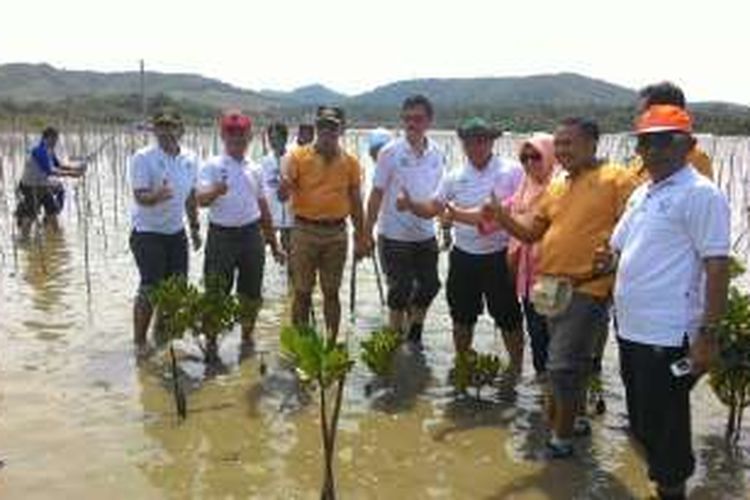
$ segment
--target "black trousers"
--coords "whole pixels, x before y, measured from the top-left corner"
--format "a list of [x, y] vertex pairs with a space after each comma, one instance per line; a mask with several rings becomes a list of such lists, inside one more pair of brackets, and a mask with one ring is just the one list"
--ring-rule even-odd
[[688, 354], [687, 340], [682, 347], [662, 347], [637, 343], [618, 338], [620, 353], [621, 374], [625, 387], [627, 408], [631, 432], [645, 449], [650, 479], [663, 486], [676, 486], [686, 481], [694, 473], [695, 464], [691, 441], [690, 392], [696, 380], [692, 375], [677, 378], [672, 374], [670, 365]]

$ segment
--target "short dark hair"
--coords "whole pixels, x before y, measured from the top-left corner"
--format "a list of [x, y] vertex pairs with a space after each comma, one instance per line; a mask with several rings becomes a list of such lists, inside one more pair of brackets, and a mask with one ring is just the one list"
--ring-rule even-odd
[[686, 106], [686, 99], [684, 93], [680, 87], [669, 81], [664, 81], [646, 86], [639, 91], [639, 97], [645, 101], [646, 106], [657, 105], [673, 105], [684, 109]]
[[416, 94], [408, 97], [404, 100], [401, 107], [402, 111], [419, 106], [423, 107], [427, 114], [430, 119], [432, 119], [434, 115], [434, 110], [432, 102], [425, 96], [421, 94]]
[[570, 117], [563, 119], [560, 123], [561, 126], [572, 126], [576, 127], [586, 136], [595, 142], [599, 141], [600, 135], [600, 129], [598, 123], [593, 119], [582, 117]]
[[56, 128], [51, 126], [48, 126], [43, 129], [42, 134], [42, 139], [57, 139], [59, 136], [59, 132]]

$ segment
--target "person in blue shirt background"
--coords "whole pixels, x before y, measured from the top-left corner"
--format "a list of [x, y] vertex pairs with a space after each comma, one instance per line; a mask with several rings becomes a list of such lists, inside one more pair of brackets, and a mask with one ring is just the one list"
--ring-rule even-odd
[[64, 200], [64, 188], [56, 177], [79, 177], [83, 175], [84, 170], [81, 165], [73, 166], [63, 164], [54, 152], [60, 136], [58, 130], [52, 127], [47, 127], [43, 130], [40, 142], [32, 149], [26, 161], [17, 192], [17, 205], [15, 214], [22, 238], [27, 238], [32, 225], [39, 213], [40, 209], [44, 209], [44, 222], [54, 228], [58, 227], [57, 215], [62, 211]]

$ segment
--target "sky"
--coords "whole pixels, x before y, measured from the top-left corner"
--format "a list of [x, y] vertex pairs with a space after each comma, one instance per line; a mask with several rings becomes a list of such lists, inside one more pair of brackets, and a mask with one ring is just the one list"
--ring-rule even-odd
[[119, 71], [136, 70], [142, 57], [150, 71], [200, 73], [244, 88], [287, 90], [318, 82], [351, 95], [400, 79], [440, 77], [519, 76], [544, 73], [574, 72], [634, 88], [665, 79], [679, 83], [691, 101], [720, 100], [750, 105], [750, 3], [746, 0], [679, 1], [671, 0], [526, 1], [476, 0], [443, 1], [403, 0], [323, 0], [295, 1], [213, 0], [209, 2], [161, 0], [129, 0], [114, 2], [87, 0], [4, 0], [0, 6], [0, 62], [44, 62], [67, 69]]

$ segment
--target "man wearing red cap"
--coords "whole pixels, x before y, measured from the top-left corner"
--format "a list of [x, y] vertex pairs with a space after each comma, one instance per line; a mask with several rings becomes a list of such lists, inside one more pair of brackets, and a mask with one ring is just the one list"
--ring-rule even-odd
[[[204, 278], [208, 286], [216, 278], [229, 292], [236, 285], [237, 292], [244, 309], [242, 327], [242, 346], [243, 352], [252, 347], [252, 335], [256, 318], [261, 302], [261, 292], [265, 256], [264, 241], [269, 243], [276, 259], [282, 259], [283, 255], [272, 227], [271, 218], [263, 187], [262, 170], [246, 159], [245, 155], [252, 136], [250, 118], [239, 112], [233, 111], [224, 114], [221, 119], [221, 135], [225, 150], [224, 154], [209, 159], [201, 169], [199, 182], [198, 201], [201, 206], [209, 208], [209, 225], [204, 265]], [[217, 346], [210, 346], [214, 355]]]
[[730, 243], [730, 215], [727, 200], [715, 185], [688, 165], [688, 156], [695, 144], [690, 116], [683, 108], [670, 105], [653, 105], [642, 114], [637, 123], [637, 149], [651, 178], [633, 193], [611, 239], [614, 258], [610, 261], [618, 265], [614, 297], [617, 319], [622, 379], [625, 385], [630, 428], [634, 436], [645, 448], [650, 478], [656, 483], [660, 498], [685, 498], [685, 482], [694, 471], [694, 459], [691, 448], [690, 391], [698, 377], [705, 373], [716, 352], [715, 330], [724, 312], [727, 296]]

